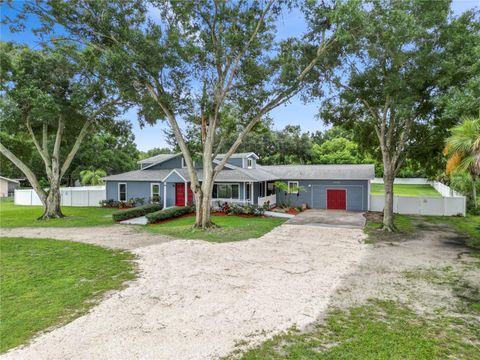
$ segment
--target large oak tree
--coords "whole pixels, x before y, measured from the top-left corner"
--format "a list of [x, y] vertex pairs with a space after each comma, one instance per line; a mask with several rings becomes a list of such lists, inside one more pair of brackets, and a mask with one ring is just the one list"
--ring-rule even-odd
[[[41, 219], [64, 217], [61, 210], [60, 188], [61, 180], [68, 170], [81, 144], [95, 123], [106, 117], [110, 118], [117, 114], [116, 108], [117, 100], [107, 94], [108, 85], [88, 70], [89, 53], [81, 53], [69, 47], [57, 47], [34, 50], [27, 47], [8, 43], [0, 43], [0, 62], [1, 94], [0, 103], [2, 138], [0, 145], [0, 152], [22, 171], [38, 195], [45, 209]], [[18, 147], [10, 146], [15, 143], [14, 139], [28, 137], [32, 146], [38, 153], [42, 160], [49, 187], [46, 189], [41, 186], [38, 176], [27, 162], [20, 160], [25, 155], [18, 152]]]
[[[133, 0], [111, 1], [106, 0], [64, 1], [51, 0], [44, 2], [26, 2], [25, 10], [37, 15], [47, 27], [59, 24], [65, 29], [64, 38], [95, 50], [98, 63], [120, 90], [124, 98], [139, 105], [139, 118], [143, 122], [167, 121], [185, 158], [196, 202], [196, 226], [206, 228], [212, 225], [210, 218], [211, 196], [214, 181], [232, 154], [236, 152], [249, 132], [273, 109], [287, 102], [301, 90], [306, 76], [316, 64], [328, 55], [338, 35], [338, 29], [333, 26], [332, 18], [343, 4], [331, 7], [322, 2], [318, 5], [316, 15], [320, 19], [313, 35], [308, 38], [308, 43], [292, 38], [280, 41], [276, 36], [276, 21], [285, 3], [273, 0], [201, 1], [145, 1]], [[215, 159], [221, 142], [222, 116], [225, 105], [238, 109], [237, 127], [241, 129], [224, 157], [216, 163]], [[191, 121], [201, 124], [201, 156], [203, 164], [203, 178], [200, 180], [192, 160], [194, 156], [185, 141], [182, 123]]]
[[385, 186], [384, 229], [391, 231], [395, 230], [393, 219], [393, 182], [401, 167], [409, 150], [417, 145], [421, 146], [421, 138], [429, 133], [433, 124], [433, 101], [437, 88], [436, 82], [440, 75], [440, 62], [443, 51], [440, 40], [442, 31], [448, 24], [450, 13], [450, 4], [449, 0], [435, 1], [384, 1], [376, 0], [362, 3], [361, 8], [343, 25], [351, 31], [352, 36], [336, 75], [333, 79], [337, 91], [323, 103], [321, 114], [322, 118], [331, 123], [354, 128], [358, 140], [367, 148], [380, 151], [383, 164], [383, 175]]

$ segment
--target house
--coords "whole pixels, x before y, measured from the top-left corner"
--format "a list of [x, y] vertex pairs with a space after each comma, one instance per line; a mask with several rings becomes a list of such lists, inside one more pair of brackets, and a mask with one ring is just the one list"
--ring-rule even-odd
[[[355, 211], [365, 211], [369, 209], [370, 182], [374, 177], [374, 165], [284, 165], [264, 166], [257, 163], [259, 158], [254, 152], [234, 154], [217, 177], [213, 189], [212, 203], [225, 202], [250, 203], [262, 205], [268, 201], [272, 204], [289, 202], [296, 207], [306, 203], [309, 208], [327, 209], [339, 209]], [[107, 198], [119, 201], [127, 201], [132, 198], [161, 201], [165, 207], [180, 206], [193, 202], [193, 195], [189, 185], [190, 179], [182, 153], [176, 154], [163, 154], [139, 161], [139, 170], [105, 177]], [[300, 185], [301, 191], [297, 193], [287, 193], [273, 187], [276, 181], [283, 181], [293, 189]], [[200, 165], [196, 164], [199, 180], [202, 181], [202, 170]], [[219, 155], [213, 162], [217, 163], [225, 155]]]
[[4, 197], [13, 196], [14, 191], [19, 185], [19, 181], [1, 176], [0, 177], [0, 197]]

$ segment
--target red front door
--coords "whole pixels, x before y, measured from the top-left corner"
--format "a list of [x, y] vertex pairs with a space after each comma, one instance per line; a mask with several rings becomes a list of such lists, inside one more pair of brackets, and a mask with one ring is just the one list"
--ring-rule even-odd
[[327, 209], [346, 210], [346, 190], [344, 189], [327, 189]]
[[[176, 183], [175, 186], [175, 205], [178, 206], [185, 206], [185, 184], [183, 183]], [[190, 183], [188, 183], [188, 190], [187, 188], [188, 194], [188, 200], [187, 204], [191, 204], [193, 201], [193, 193], [190, 188]]]

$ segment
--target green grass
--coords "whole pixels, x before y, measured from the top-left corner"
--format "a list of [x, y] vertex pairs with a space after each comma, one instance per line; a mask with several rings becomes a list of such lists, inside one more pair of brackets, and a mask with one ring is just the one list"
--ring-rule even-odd
[[[394, 184], [394, 196], [409, 196], [422, 197], [420, 196], [429, 197], [439, 197], [442, 195], [436, 191], [433, 187], [427, 184], [420, 185], [414, 184]], [[384, 184], [371, 184], [371, 195], [384, 195]]]
[[195, 217], [185, 217], [161, 224], [154, 224], [146, 226], [146, 229], [151, 232], [158, 233], [178, 238], [187, 239], [193, 239], [204, 240], [218, 243], [243, 240], [253, 238], [257, 238], [270, 231], [277, 226], [282, 224], [285, 220], [280, 218], [258, 217], [251, 217], [247, 218], [235, 216], [213, 216], [212, 220], [218, 227], [207, 231], [192, 229]]
[[243, 360], [272, 359], [416, 359], [414, 360], [449, 358], [479, 359], [478, 348], [475, 344], [480, 335], [480, 329], [473, 324], [460, 318], [441, 317], [434, 319], [424, 319], [409, 309], [394, 302], [375, 300], [363, 306], [352, 308], [346, 311], [338, 310], [332, 310], [327, 317], [325, 322], [319, 323], [311, 330], [304, 332], [293, 330], [285, 334], [279, 335], [244, 354]]
[[4, 228], [21, 227], [86, 227], [104, 225], [110, 225], [114, 224], [111, 214], [118, 209], [112, 209], [92, 207], [62, 207], [63, 214], [67, 217], [61, 219], [41, 220], [36, 219], [43, 214], [43, 206], [23, 206], [15, 205], [11, 200], [0, 202], [0, 227]]
[[66, 241], [46, 239], [11, 238], [3, 237], [0, 241], [0, 263], [1, 267], [0, 300], [0, 353], [24, 343], [38, 332], [55, 325], [63, 324], [85, 313], [105, 291], [121, 288], [124, 281], [134, 278], [132, 259], [133, 255], [126, 252], [109, 250], [97, 246]]
[[449, 225], [461, 233], [467, 234], [470, 238], [466, 243], [468, 246], [480, 249], [480, 215], [468, 215], [464, 217], [451, 217], [429, 216], [424, 216], [423, 219], [429, 222], [439, 224], [445, 224]]

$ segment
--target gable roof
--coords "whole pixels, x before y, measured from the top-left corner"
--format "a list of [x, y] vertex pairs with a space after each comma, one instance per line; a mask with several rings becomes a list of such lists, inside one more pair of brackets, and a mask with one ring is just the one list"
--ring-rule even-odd
[[[240, 158], [247, 158], [252, 156], [256, 158], [258, 161], [259, 157], [253, 152], [249, 152], [247, 153], [235, 153], [230, 156], [231, 159]], [[226, 154], [219, 154], [215, 157], [218, 159], [221, 159], [225, 157]]]
[[161, 154], [141, 160], [137, 161], [137, 164], [158, 164], [166, 161], [181, 155], [181, 153], [177, 153], [175, 154]]
[[349, 164], [347, 165], [277, 165], [265, 166], [257, 165], [257, 169], [261, 169], [276, 176], [278, 179], [293, 180], [366, 180], [373, 179], [375, 175], [373, 164]]
[[163, 169], [161, 170], [150, 170], [146, 171], [142, 170], [136, 170], [115, 175], [111, 175], [103, 178], [104, 180], [111, 181], [161, 181], [173, 170], [169, 169]]

